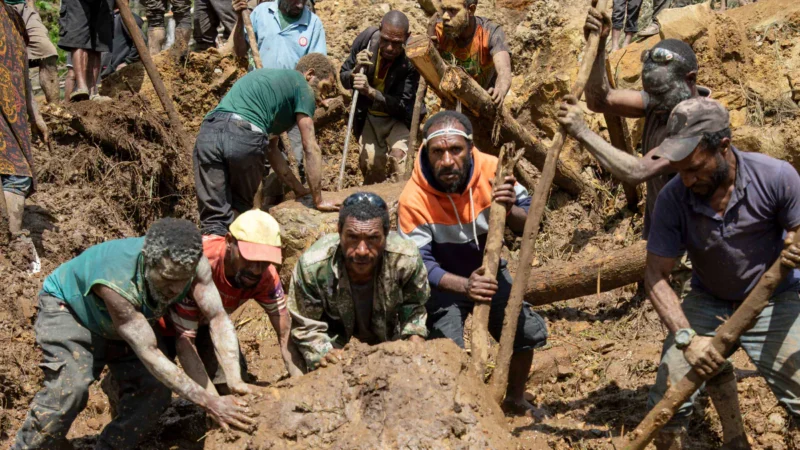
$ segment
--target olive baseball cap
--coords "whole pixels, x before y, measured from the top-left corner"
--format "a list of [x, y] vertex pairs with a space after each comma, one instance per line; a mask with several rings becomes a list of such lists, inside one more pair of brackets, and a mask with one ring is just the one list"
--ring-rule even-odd
[[678, 104], [671, 113], [666, 126], [667, 130], [666, 138], [655, 152], [655, 157], [662, 157], [672, 162], [678, 162], [688, 157], [702, 140], [704, 133], [715, 133], [730, 127], [729, 112], [723, 105], [714, 100], [703, 97], [696, 97], [684, 101]]
[[240, 214], [229, 227], [230, 234], [236, 239], [241, 256], [250, 261], [263, 261], [278, 264], [282, 264], [280, 225], [270, 214], [257, 209], [253, 209]]

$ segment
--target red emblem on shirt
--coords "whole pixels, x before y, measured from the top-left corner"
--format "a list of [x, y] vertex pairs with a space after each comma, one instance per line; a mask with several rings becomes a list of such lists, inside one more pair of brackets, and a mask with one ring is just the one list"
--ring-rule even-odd
[[306, 47], [308, 44], [308, 40], [305, 36], [301, 36], [299, 40], [299, 45], [303, 47]]

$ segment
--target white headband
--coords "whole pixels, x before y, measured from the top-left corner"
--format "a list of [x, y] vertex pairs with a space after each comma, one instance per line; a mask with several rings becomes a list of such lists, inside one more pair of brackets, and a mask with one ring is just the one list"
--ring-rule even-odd
[[461, 136], [468, 140], [468, 141], [472, 141], [472, 134], [467, 134], [461, 130], [448, 127], [448, 128], [438, 130], [432, 133], [426, 138], [423, 140], [422, 144], [423, 146], [427, 145], [427, 142], [433, 138], [445, 135], [456, 135]]

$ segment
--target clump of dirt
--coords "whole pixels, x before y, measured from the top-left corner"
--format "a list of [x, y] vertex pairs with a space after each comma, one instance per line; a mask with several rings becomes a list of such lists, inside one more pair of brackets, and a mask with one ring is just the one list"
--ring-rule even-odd
[[370, 346], [354, 342], [347, 346], [342, 363], [313, 372], [297, 380], [291, 379], [276, 384], [251, 403], [250, 408], [261, 415], [257, 430], [253, 434], [235, 432], [229, 435], [213, 431], [206, 439], [206, 449], [213, 450], [235, 448], [316, 448], [320, 449], [347, 448], [446, 448], [456, 449], [479, 448], [515, 448], [516, 444], [506, 430], [502, 413], [497, 404], [492, 401], [485, 386], [471, 367], [468, 356], [450, 340], [438, 340], [421, 344], [399, 341]]

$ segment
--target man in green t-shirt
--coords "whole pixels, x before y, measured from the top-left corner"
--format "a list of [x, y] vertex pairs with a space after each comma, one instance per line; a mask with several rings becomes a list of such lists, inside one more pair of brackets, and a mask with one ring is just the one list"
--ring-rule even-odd
[[[339, 207], [330, 202], [323, 201], [321, 193], [321, 152], [316, 140], [313, 119], [316, 106], [330, 92], [336, 90], [334, 68], [326, 56], [313, 52], [301, 58], [294, 70], [274, 69], [260, 69], [250, 72], [235, 83], [216, 108], [206, 116], [200, 128], [193, 152], [195, 181], [202, 234], [226, 235], [235, 215], [252, 208], [255, 195], [265, 174], [265, 157], [281, 181], [292, 189], [298, 197], [311, 193], [315, 206], [321, 211], [336, 211]], [[309, 189], [305, 188], [294, 176], [278, 147], [279, 135], [296, 124], [301, 131]]]
[[182, 219], [161, 219], [151, 226], [145, 237], [114, 240], [90, 247], [79, 256], [59, 266], [45, 281], [39, 296], [39, 311], [35, 325], [36, 339], [43, 352], [41, 365], [44, 373], [44, 386], [35, 396], [25, 421], [17, 433], [13, 450], [69, 448], [66, 436], [72, 423], [87, 403], [90, 386], [107, 365], [120, 388], [121, 396], [117, 405], [118, 416], [107, 425], [98, 438], [96, 449], [133, 449], [157, 423], [161, 413], [170, 403], [171, 391], [201, 407], [227, 430], [230, 425], [247, 430], [254, 422], [245, 412], [246, 404], [233, 396], [221, 397], [209, 392], [193, 381], [199, 374], [181, 371], [161, 350], [151, 324], [173, 309], [174, 305], [190, 293], [204, 317], [208, 319], [216, 354], [225, 373], [227, 385], [234, 394], [246, 394], [251, 390], [241, 379], [238, 343], [233, 325], [224, 309], [213, 280], [210, 264], [204, 256], [201, 236], [196, 226]]

